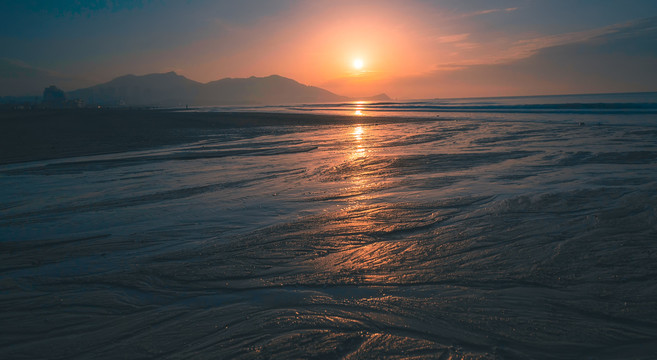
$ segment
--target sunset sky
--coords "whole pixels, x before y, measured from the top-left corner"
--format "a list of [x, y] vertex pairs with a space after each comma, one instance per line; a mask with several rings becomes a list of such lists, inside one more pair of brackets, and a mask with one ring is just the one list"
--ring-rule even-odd
[[[206, 82], [226, 77], [264, 76], [277, 74], [348, 96], [365, 96], [384, 92], [395, 98], [420, 98], [647, 91], [657, 91], [657, 0], [535, 0], [467, 1], [456, 0], [354, 1], [328, 0], [304, 1], [283, 0], [269, 1], [45, 1], [2, 1], [0, 8], [0, 79], [12, 78], [12, 89], [5, 80], [0, 95], [25, 95], [37, 76], [48, 76], [66, 90], [103, 82], [122, 75], [174, 71], [196, 81]], [[356, 59], [362, 62], [360, 70], [353, 65]]]

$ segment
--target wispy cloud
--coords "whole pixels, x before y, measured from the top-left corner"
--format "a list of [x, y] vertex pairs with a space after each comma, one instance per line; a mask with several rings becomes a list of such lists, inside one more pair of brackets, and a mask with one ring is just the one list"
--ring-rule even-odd
[[612, 34], [617, 32], [621, 29], [632, 24], [630, 23], [620, 25], [616, 25], [583, 31], [534, 38], [530, 39], [520, 40], [514, 43], [505, 55], [508, 60], [514, 60], [524, 58], [531, 56], [542, 49], [551, 47], [577, 43], [588, 41], [598, 37]]
[[467, 66], [465, 66], [457, 64], [439, 64], [434, 66], [433, 72], [446, 71], [451, 71], [462, 70], [467, 68]]
[[458, 42], [460, 43], [455, 43], [454, 46], [462, 50], [470, 50], [475, 49], [481, 47], [481, 44], [474, 42]]
[[512, 12], [518, 10], [517, 6], [512, 8], [507, 8], [491, 9], [483, 10], [465, 14], [461, 17], [469, 17], [482, 15], [501, 12]]
[[461, 33], [463, 34], [458, 34], [441, 36], [437, 38], [437, 41], [441, 43], [451, 43], [460, 42], [468, 38], [471, 35], [468, 33]]
[[632, 38], [649, 34], [654, 34], [657, 30], [657, 17], [651, 17], [612, 25], [604, 27], [584, 31], [561, 34], [517, 41], [513, 45], [507, 55], [510, 60], [525, 58], [533, 55], [542, 49], [564, 45], [588, 42], [599, 40], [599, 41], [606, 42], [614, 38]]
[[530, 58], [545, 49], [576, 44], [585, 44], [604, 43], [616, 38], [630, 38], [641, 36], [645, 33], [654, 34], [657, 29], [657, 17], [653, 18], [632, 21], [589, 30], [547, 36], [529, 37], [514, 41], [506, 41], [502, 39], [495, 43], [491, 43], [471, 41], [472, 34], [457, 34], [438, 37], [437, 41], [449, 44], [457, 51], [449, 54], [451, 59], [439, 65], [436, 71], [446, 71], [484, 65], [500, 65], [513, 63], [520, 60]]

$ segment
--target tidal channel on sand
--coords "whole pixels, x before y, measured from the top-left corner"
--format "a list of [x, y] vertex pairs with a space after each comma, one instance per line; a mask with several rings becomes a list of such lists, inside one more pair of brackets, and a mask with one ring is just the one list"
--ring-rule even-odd
[[204, 131], [185, 143], [140, 150], [0, 165], [0, 249], [0, 358], [62, 358], [168, 357], [183, 358], [421, 358], [460, 359], [573, 358], [649, 358], [657, 352], [657, 128], [654, 114], [522, 114], [482, 116], [471, 113], [438, 118], [408, 117], [398, 121], [339, 121], [319, 125], [307, 124], [280, 126], [275, 124]]

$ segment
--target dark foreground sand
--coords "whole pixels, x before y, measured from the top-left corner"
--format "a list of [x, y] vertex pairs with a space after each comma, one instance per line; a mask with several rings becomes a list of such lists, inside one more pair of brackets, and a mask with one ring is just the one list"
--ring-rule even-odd
[[0, 164], [4, 164], [40, 160], [147, 149], [155, 147], [182, 143], [195, 139], [204, 134], [215, 133], [220, 129], [266, 126], [293, 126], [304, 125], [313, 126], [339, 124], [395, 122], [408, 121], [408, 119], [372, 117], [340, 116], [272, 113], [243, 113], [199, 112], [160, 110], [99, 109], [72, 109], [63, 110], [0, 111]]

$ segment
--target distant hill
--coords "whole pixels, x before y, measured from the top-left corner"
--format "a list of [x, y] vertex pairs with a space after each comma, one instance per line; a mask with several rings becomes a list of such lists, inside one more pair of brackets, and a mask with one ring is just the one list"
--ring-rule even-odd
[[204, 84], [186, 78], [173, 72], [161, 74], [152, 74], [140, 76], [130, 75], [121, 76], [105, 83], [90, 87], [69, 92], [67, 97], [83, 99], [87, 104], [113, 105], [150, 105], [173, 106], [188, 104], [194, 104]]
[[40, 98], [45, 88], [51, 85], [56, 85], [64, 89], [74, 89], [90, 85], [90, 81], [69, 77], [59, 74], [27, 65], [21, 62], [4, 58], [0, 58], [0, 97], [13, 98], [18, 101], [20, 97], [38, 97]]
[[119, 77], [106, 83], [69, 92], [67, 98], [79, 98], [90, 104], [113, 105], [150, 106], [219, 105], [304, 103], [345, 101], [350, 99], [320, 88], [301, 84], [291, 79], [276, 75], [265, 77], [235, 78], [227, 78], [203, 84], [186, 78], [173, 72], [161, 74], [152, 74], [140, 76], [130, 75]]
[[199, 99], [202, 104], [212, 105], [233, 104], [274, 104], [297, 103], [332, 102], [349, 100], [347, 98], [317, 87], [303, 85], [291, 79], [276, 75], [265, 77], [235, 78], [227, 78], [205, 84], [203, 88]]

